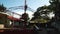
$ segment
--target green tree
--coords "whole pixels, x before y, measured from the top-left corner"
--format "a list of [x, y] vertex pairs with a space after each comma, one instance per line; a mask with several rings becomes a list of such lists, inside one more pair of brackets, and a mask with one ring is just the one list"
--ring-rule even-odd
[[37, 8], [37, 10], [33, 15], [34, 17], [30, 20], [36, 20], [36, 21], [44, 23], [45, 22], [49, 21], [51, 19], [48, 17], [49, 13], [53, 12], [52, 11], [50, 4], [49, 6], [44, 6]]
[[29, 17], [27, 13], [23, 13], [25, 14], [22, 14], [21, 20], [22, 18], [26, 23], [29, 19]]
[[4, 12], [6, 10], [6, 6], [5, 8], [3, 4], [1, 5], [0, 6], [0, 12]]
[[60, 1], [58, 0], [51, 0], [49, 1], [51, 5], [51, 7], [54, 11], [56, 19], [60, 19], [60, 18], [57, 17], [60, 17]]
[[59, 31], [60, 29], [60, 0], [51, 0], [49, 1], [51, 5], [51, 7], [54, 11], [55, 15], [55, 24], [53, 26], [57, 28]]

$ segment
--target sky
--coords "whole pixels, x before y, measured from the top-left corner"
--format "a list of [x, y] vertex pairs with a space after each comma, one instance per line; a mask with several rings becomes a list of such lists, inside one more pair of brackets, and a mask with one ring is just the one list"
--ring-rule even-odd
[[[50, 5], [49, 0], [27, 0], [27, 3], [28, 7], [29, 7], [36, 11], [37, 8], [45, 5]], [[2, 4], [6, 7], [8, 8], [18, 6], [24, 6], [24, 0], [0, 0], [0, 4]], [[15, 12], [19, 14], [25, 13], [24, 12], [24, 11], [20, 9], [18, 10], [13, 10], [13, 12]], [[27, 14], [28, 12], [30, 19], [32, 16], [33, 12], [32, 12], [28, 10], [27, 9]], [[13, 16], [16, 17], [16, 16], [17, 15]]]

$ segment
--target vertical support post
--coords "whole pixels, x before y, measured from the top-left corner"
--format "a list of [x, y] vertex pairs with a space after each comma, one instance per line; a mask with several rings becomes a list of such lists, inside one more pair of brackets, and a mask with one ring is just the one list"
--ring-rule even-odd
[[27, 7], [26, 0], [25, 1], [25, 3], [24, 10], [26, 14]]

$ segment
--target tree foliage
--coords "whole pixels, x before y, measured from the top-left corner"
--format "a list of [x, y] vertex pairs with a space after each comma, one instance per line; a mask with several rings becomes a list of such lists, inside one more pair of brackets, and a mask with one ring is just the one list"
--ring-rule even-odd
[[5, 9], [6, 11], [6, 6], [5, 8], [3, 4], [1, 5], [0, 6], [0, 12], [4, 12]]
[[60, 18], [57, 17], [60, 17], [60, 0], [50, 0], [50, 3], [53, 10], [54, 10], [55, 16], [56, 19], [60, 19]]
[[48, 16], [50, 12], [52, 12], [51, 6], [49, 5], [50, 6], [46, 6], [38, 7], [37, 10], [33, 15], [34, 17], [33, 16], [32, 20], [35, 20], [39, 22], [39, 21], [42, 22], [46, 22], [50, 20]]
[[21, 20], [22, 18], [24, 21], [28, 21], [29, 19], [29, 17], [27, 13], [26, 13], [22, 14]]

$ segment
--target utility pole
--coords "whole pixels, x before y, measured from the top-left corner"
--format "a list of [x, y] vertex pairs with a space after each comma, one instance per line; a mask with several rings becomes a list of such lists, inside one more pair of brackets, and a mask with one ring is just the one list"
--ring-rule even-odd
[[26, 0], [25, 1], [25, 3], [24, 10], [26, 14], [27, 7]]

